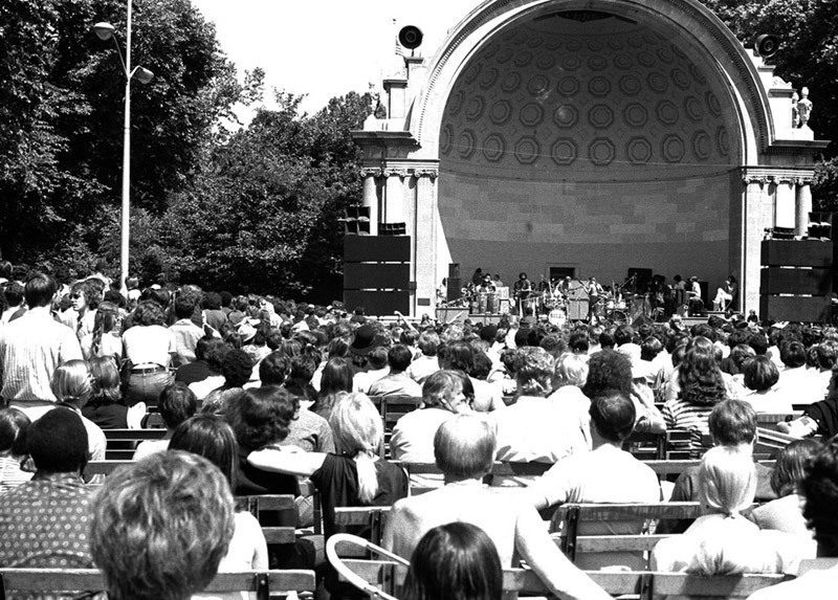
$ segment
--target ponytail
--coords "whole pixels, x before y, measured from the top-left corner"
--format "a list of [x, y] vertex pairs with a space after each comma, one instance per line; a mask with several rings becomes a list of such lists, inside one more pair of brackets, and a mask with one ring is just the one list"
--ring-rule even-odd
[[358, 495], [361, 502], [368, 504], [372, 502], [378, 492], [378, 480], [375, 465], [375, 461], [371, 452], [365, 451], [359, 451], [354, 458], [357, 472], [358, 490]]

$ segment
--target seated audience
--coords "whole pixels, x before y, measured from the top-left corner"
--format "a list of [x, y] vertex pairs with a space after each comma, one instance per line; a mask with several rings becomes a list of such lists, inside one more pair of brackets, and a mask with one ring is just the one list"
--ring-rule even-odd
[[140, 401], [129, 408], [121, 402], [122, 396], [120, 388], [121, 382], [116, 361], [112, 356], [92, 357], [88, 364], [93, 387], [91, 397], [82, 409], [82, 415], [103, 429], [139, 429], [146, 414], [146, 404]]
[[188, 385], [195, 385], [196, 395], [200, 394], [204, 396], [217, 387], [223, 385], [223, 376], [221, 372], [221, 365], [223, 361], [223, 356], [230, 347], [220, 338], [206, 336], [198, 339], [195, 350], [196, 360], [179, 366], [175, 374], [175, 381], [184, 383]]
[[[380, 458], [379, 453], [383, 438], [383, 425], [379, 413], [368, 397], [362, 394], [353, 394], [339, 399], [333, 408], [330, 420], [339, 454], [327, 454], [301, 451], [295, 447], [272, 445], [251, 453], [247, 458], [249, 468], [261, 471], [266, 475], [281, 476], [307, 476], [321, 495], [325, 539], [345, 529], [335, 524], [335, 508], [346, 506], [388, 506], [408, 494], [408, 479], [403, 469]], [[345, 590], [347, 585], [338, 583], [336, 572], [329, 567], [326, 577], [326, 587], [332, 593]], [[348, 531], [362, 536], [365, 530], [356, 528]]]
[[405, 372], [411, 363], [412, 355], [408, 347], [398, 344], [391, 347], [388, 351], [388, 359], [389, 373], [370, 385], [369, 396], [394, 396], [399, 395], [403, 396], [420, 397], [422, 393], [419, 384], [408, 376]]
[[479, 412], [488, 412], [497, 410], [506, 407], [502, 399], [501, 390], [496, 386], [475, 376], [475, 351], [468, 343], [457, 341], [446, 345], [441, 349], [440, 366], [447, 370], [457, 370], [463, 372], [470, 379], [474, 392], [473, 408]]
[[798, 490], [804, 475], [806, 465], [823, 446], [820, 442], [810, 439], [793, 441], [778, 456], [776, 464], [771, 476], [771, 486], [778, 498], [752, 510], [751, 519], [762, 529], [776, 530], [794, 534], [805, 534], [809, 531], [802, 513], [803, 500]]
[[[575, 453], [586, 452], [589, 446], [577, 420], [568, 420], [560, 405], [547, 397], [551, 394], [554, 369], [553, 358], [541, 347], [524, 347], [519, 349], [515, 369], [518, 387], [518, 397], [515, 403], [494, 415], [497, 433], [497, 460], [512, 462], [539, 462], [552, 464]], [[531, 476], [516, 478], [504, 478], [496, 483], [503, 485], [518, 485], [532, 480]]]
[[227, 554], [235, 528], [234, 505], [229, 484], [219, 469], [205, 458], [184, 451], [170, 451], [153, 455], [108, 476], [93, 502], [93, 523], [90, 532], [90, 551], [104, 575], [110, 600], [186, 600], [206, 587], [216, 575], [220, 563]]
[[31, 479], [33, 474], [22, 469], [22, 464], [27, 458], [26, 442], [27, 438], [27, 432], [31, 423], [29, 418], [20, 409], [10, 408], [0, 409], [0, 494], [8, 491]]
[[647, 432], [665, 432], [666, 428], [663, 416], [654, 404], [654, 396], [651, 390], [646, 384], [639, 381], [634, 381], [632, 371], [630, 359], [625, 355], [612, 350], [603, 350], [590, 356], [588, 363], [588, 376], [582, 391], [589, 399], [611, 390], [618, 390], [631, 399], [635, 406], [636, 420], [633, 430]]
[[94, 568], [88, 542], [91, 514], [89, 503], [90, 491], [80, 476], [88, 462], [88, 446], [87, 433], [79, 415], [69, 408], [59, 407], [51, 410], [31, 424], [27, 432], [27, 451], [34, 463], [36, 472], [32, 479], [0, 495], [0, 566], [22, 568]]
[[133, 460], [137, 461], [151, 454], [166, 450], [174, 431], [178, 426], [196, 413], [198, 405], [197, 400], [193, 392], [183, 383], [176, 382], [169, 385], [162, 390], [158, 403], [159, 414], [166, 428], [166, 432], [161, 440], [145, 440], [139, 443], [133, 455]]
[[420, 334], [418, 341], [418, 346], [421, 351], [421, 355], [413, 360], [405, 372], [409, 377], [421, 385], [428, 376], [440, 369], [439, 361], [437, 355], [438, 348], [440, 343], [439, 337], [434, 331], [425, 331]]
[[433, 462], [433, 438], [439, 426], [454, 415], [471, 412], [468, 402], [468, 397], [471, 393], [469, 380], [457, 371], [440, 370], [428, 376], [422, 388], [422, 403], [420, 409], [405, 414], [394, 426], [390, 443], [390, 451], [394, 459], [405, 462], [426, 463]]
[[87, 432], [90, 460], [98, 461], [105, 460], [107, 441], [104, 433], [99, 426], [83, 416], [82, 410], [93, 393], [91, 376], [86, 362], [82, 360], [71, 360], [59, 366], [53, 374], [51, 388], [58, 401], [58, 405], [71, 409], [78, 414]]
[[387, 521], [383, 539], [384, 547], [406, 558], [413, 554], [424, 535], [433, 528], [453, 522], [469, 523], [481, 528], [494, 543], [503, 567], [514, 567], [513, 556], [520, 555], [550, 590], [561, 598], [607, 599], [611, 598], [579, 570], [562, 554], [549, 536], [536, 510], [516, 491], [486, 487], [481, 480], [491, 471], [495, 453], [495, 436], [491, 425], [477, 415], [461, 415], [447, 421], [440, 426], [434, 438], [434, 453], [437, 464], [444, 474], [446, 485], [442, 488], [395, 502]]
[[779, 372], [773, 361], [765, 355], [758, 355], [746, 361], [743, 366], [744, 382], [745, 386], [750, 392], [741, 399], [750, 403], [758, 413], [784, 413], [792, 411], [792, 399], [796, 396], [796, 392], [776, 391], [772, 389], [779, 380]]
[[790, 599], [825, 600], [833, 598], [838, 584], [838, 563], [834, 559], [838, 558], [838, 514], [835, 509], [838, 504], [838, 442], [833, 438], [821, 449], [807, 465], [800, 486], [800, 492], [804, 500], [803, 515], [817, 542], [817, 557], [827, 560], [824, 566], [813, 565], [813, 568], [801, 574], [795, 579], [760, 590], [751, 595], [748, 600], [785, 600]]
[[[715, 405], [708, 418], [708, 428], [713, 445], [729, 448], [752, 457], [757, 434], [757, 424], [756, 413], [749, 403], [739, 400], [725, 400]], [[673, 502], [699, 501], [699, 480], [700, 466], [686, 468], [677, 478], [670, 499]], [[755, 463], [757, 482], [755, 501], [763, 502], [777, 498], [771, 486], [772, 469], [759, 463]], [[658, 524], [657, 532], [662, 533], [683, 533], [690, 524], [690, 521], [663, 521]]]
[[697, 338], [688, 344], [686, 353], [678, 369], [677, 397], [668, 399], [664, 404], [663, 413], [667, 428], [688, 429], [691, 433], [690, 451], [692, 457], [698, 457], [702, 450], [702, 436], [708, 433], [707, 419], [714, 406], [726, 398], [726, 389], [725, 384], [712, 352], [712, 345], [706, 348], [698, 342], [706, 338]]
[[[606, 503], [637, 502], [657, 502], [661, 500], [661, 492], [657, 477], [653, 470], [622, 449], [623, 443], [632, 432], [635, 420], [634, 404], [617, 390], [593, 398], [589, 408], [593, 451], [572, 455], [558, 462], [527, 489], [536, 508], [540, 509], [569, 502]], [[641, 569], [645, 562], [642, 555], [630, 553], [595, 553], [580, 555], [575, 564], [586, 569], [615, 565], [623, 565]], [[643, 523], [608, 522], [591, 524], [584, 534], [615, 533], [639, 533]]]
[[495, 545], [482, 529], [468, 523], [454, 522], [430, 529], [421, 539], [411, 557], [402, 593], [403, 600], [432, 600], [445, 598], [460, 599], [500, 600], [503, 596], [503, 572]]
[[814, 548], [805, 549], [802, 544], [792, 544], [793, 536], [784, 539], [779, 532], [760, 532], [757, 526], [742, 515], [753, 503], [756, 486], [756, 474], [752, 457], [733, 448], [718, 446], [707, 451], [702, 459], [699, 476], [699, 499], [704, 513], [680, 536], [672, 536], [658, 543], [652, 552], [652, 570], [699, 573], [706, 575], [727, 575], [745, 573], [780, 573], [806, 556], [806, 552], [814, 553]]
[[[169, 450], [180, 450], [204, 457], [221, 470], [227, 480], [232, 492], [238, 459], [238, 445], [231, 427], [219, 417], [212, 415], [197, 415], [183, 422], [175, 431], [169, 444]], [[258, 520], [246, 509], [236, 510], [234, 517], [235, 526], [228, 550], [218, 567], [219, 572], [235, 572], [251, 570], [263, 570], [269, 568], [267, 545]]]

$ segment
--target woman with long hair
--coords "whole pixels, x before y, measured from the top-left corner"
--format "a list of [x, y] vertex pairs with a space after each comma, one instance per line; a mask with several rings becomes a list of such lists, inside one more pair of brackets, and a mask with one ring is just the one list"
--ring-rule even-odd
[[497, 550], [493, 542], [483, 530], [471, 523], [453, 522], [431, 529], [423, 536], [412, 555], [402, 594], [403, 600], [434, 600], [443, 598], [453, 600], [499, 600], [502, 596], [502, 570]]
[[[226, 477], [232, 491], [235, 487], [236, 476], [238, 465], [238, 446], [235, 435], [229, 424], [219, 417], [212, 415], [198, 415], [187, 420], [177, 427], [169, 443], [169, 450], [181, 450], [202, 456], [218, 467]], [[235, 530], [226, 555], [219, 566], [219, 572], [235, 572], [268, 569], [268, 556], [267, 545], [258, 520], [249, 512], [238, 508], [235, 514]]]
[[58, 367], [53, 374], [51, 381], [51, 389], [58, 401], [58, 405], [71, 409], [79, 415], [87, 433], [90, 459], [96, 461], [105, 460], [107, 442], [104, 434], [99, 426], [83, 416], [82, 410], [93, 395], [93, 382], [87, 362], [83, 360], [69, 360]]
[[334, 404], [339, 393], [347, 393], [352, 392], [354, 370], [350, 361], [344, 358], [336, 357], [328, 360], [322, 372], [320, 383], [320, 389], [317, 400], [310, 410], [328, 421]]
[[90, 357], [113, 357], [120, 360], [123, 354], [122, 331], [122, 313], [117, 305], [111, 302], [102, 302], [97, 309], [93, 323], [92, 341], [90, 353]]
[[699, 336], [688, 344], [684, 358], [678, 368], [677, 398], [666, 400], [662, 411], [667, 428], [687, 429], [691, 432], [690, 449], [692, 455], [698, 457], [702, 449], [702, 437], [709, 434], [708, 421], [710, 413], [715, 405], [726, 398], [726, 387], [720, 370], [716, 363], [712, 343], [706, 338]]
[[95, 356], [88, 361], [93, 388], [91, 397], [82, 409], [82, 414], [103, 429], [141, 429], [142, 420], [146, 414], [146, 407], [144, 402], [138, 402], [130, 408], [121, 403], [122, 397], [120, 386], [121, 382], [115, 358], [111, 356]]
[[[269, 472], [309, 477], [321, 495], [325, 538], [342, 531], [363, 535], [370, 533], [363, 528], [339, 528], [335, 523], [335, 508], [349, 506], [389, 506], [408, 494], [408, 477], [401, 468], [380, 458], [379, 452], [383, 441], [383, 425], [380, 413], [365, 394], [341, 394], [333, 406], [329, 421], [335, 436], [336, 454], [304, 452], [294, 447], [273, 445], [249, 454], [247, 461], [253, 467]], [[330, 591], [339, 589], [336, 573], [330, 570], [327, 576], [327, 587]]]

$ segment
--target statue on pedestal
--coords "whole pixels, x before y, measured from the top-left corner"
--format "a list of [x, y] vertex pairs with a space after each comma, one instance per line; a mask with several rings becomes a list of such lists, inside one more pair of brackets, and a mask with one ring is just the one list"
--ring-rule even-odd
[[791, 98], [792, 106], [792, 128], [799, 128], [800, 124], [800, 120], [798, 102], [799, 104], [799, 97], [798, 92], [794, 91]]
[[799, 123], [797, 127], [801, 128], [807, 125], [811, 115], [813, 104], [808, 98], [809, 92], [808, 86], [801, 89], [801, 96], [797, 104], [797, 110]]

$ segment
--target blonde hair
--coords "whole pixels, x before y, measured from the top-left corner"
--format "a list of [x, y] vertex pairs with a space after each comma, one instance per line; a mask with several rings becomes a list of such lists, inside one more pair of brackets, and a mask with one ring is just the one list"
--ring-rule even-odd
[[51, 382], [51, 390], [58, 401], [70, 403], [81, 409], [87, 403], [93, 392], [93, 383], [87, 361], [75, 359], [65, 362], [58, 367], [53, 374]]
[[384, 437], [382, 418], [373, 403], [365, 394], [353, 393], [337, 398], [330, 415], [329, 421], [334, 433], [337, 452], [350, 456], [355, 460], [358, 480], [359, 499], [365, 503], [371, 503], [378, 491], [378, 482], [375, 466], [375, 461]]
[[589, 369], [586, 357], [571, 353], [567, 353], [558, 360], [555, 370], [555, 380], [558, 386], [572, 385], [580, 388], [585, 385], [587, 378]]
[[732, 447], [718, 446], [707, 451], [702, 459], [699, 474], [699, 499], [703, 509], [709, 513], [720, 513], [732, 517], [736, 516], [752, 504], [755, 496], [757, 481], [755, 467], [752, 456], [748, 453]]

